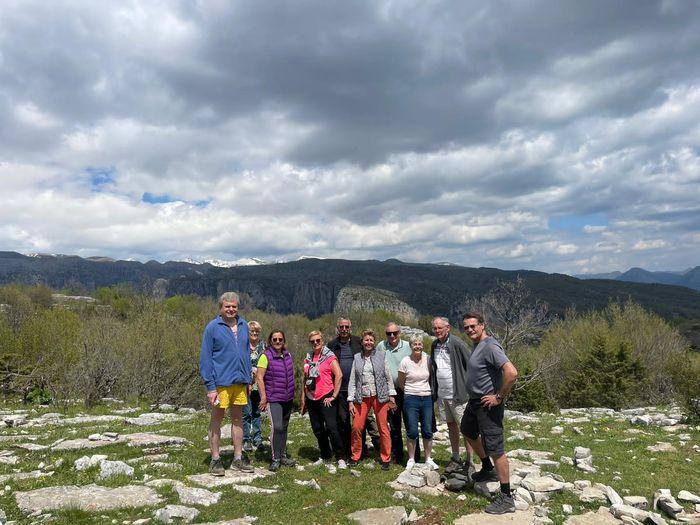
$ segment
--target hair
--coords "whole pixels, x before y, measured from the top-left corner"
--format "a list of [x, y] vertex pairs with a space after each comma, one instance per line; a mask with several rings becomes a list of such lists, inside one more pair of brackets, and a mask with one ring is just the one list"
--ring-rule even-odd
[[270, 348], [272, 345], [272, 337], [273, 335], [278, 333], [282, 334], [284, 344], [286, 345], [286, 336], [283, 330], [279, 329], [275, 329], [270, 332], [267, 338], [267, 344]]
[[314, 331], [309, 332], [307, 336], [307, 339], [312, 337], [313, 336], [319, 335], [323, 340], [323, 334], [321, 331], [317, 330], [312, 330]]
[[249, 329], [255, 328], [259, 330], [262, 330], [262, 327], [258, 321], [252, 320], [253, 321], [249, 321], [248, 324]]
[[432, 322], [434, 322], [437, 320], [441, 320], [446, 326], [450, 326], [450, 322], [448, 318], [446, 317], [435, 317]]
[[485, 319], [484, 315], [480, 312], [476, 311], [472, 311], [465, 313], [462, 318], [462, 320], [468, 319], [469, 318], [473, 318], [477, 320], [479, 324], [485, 325]]
[[351, 329], [352, 325], [352, 323], [350, 319], [346, 317], [339, 317], [336, 322], [336, 326], [337, 325], [342, 321], [347, 321], [349, 324]]
[[394, 321], [391, 321], [386, 324], [385, 329], [388, 329], [388, 327], [393, 325], [397, 327], [399, 332], [401, 332], [401, 327], [398, 323]]
[[361, 339], [364, 339], [365, 336], [371, 336], [376, 342], [376, 336], [374, 331], [370, 329], [366, 329], [362, 331], [361, 335]]
[[240, 301], [238, 294], [234, 292], [225, 292], [220, 296], [218, 301], [219, 309], [221, 309], [223, 305], [224, 302], [233, 302], [235, 301], [239, 305]]
[[409, 344], [412, 346], [415, 342], [419, 342], [423, 343], [423, 337], [417, 334], [415, 334], [411, 336], [409, 340]]

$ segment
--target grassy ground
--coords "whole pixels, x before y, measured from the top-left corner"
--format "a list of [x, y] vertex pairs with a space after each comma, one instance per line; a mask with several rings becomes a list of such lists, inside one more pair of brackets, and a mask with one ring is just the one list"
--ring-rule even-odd
[[[465, 501], [457, 501], [455, 493], [437, 497], [419, 495], [421, 503], [413, 504], [391, 498], [394, 490], [386, 484], [401, 472], [397, 465], [388, 472], [360, 466], [361, 477], [353, 477], [348, 470], [330, 474], [325, 467], [308, 465], [319, 457], [307, 417], [291, 419], [289, 450], [299, 463], [306, 466], [305, 472], [283, 467], [276, 475], [253, 482], [255, 486], [279, 488], [279, 493], [270, 495], [241, 494], [225, 487], [219, 489], [224, 495], [217, 505], [201, 508], [196, 523], [248, 516], [258, 516], [258, 524], [287, 523], [312, 524], [348, 523], [345, 514], [365, 508], [404, 505], [409, 512], [414, 507], [419, 514], [429, 514], [431, 523], [450, 523], [461, 515], [478, 511], [489, 503], [485, 499], [467, 491]], [[555, 461], [561, 456], [572, 456], [575, 445], [591, 448], [598, 473], [590, 475], [563, 464], [555, 471], [569, 481], [585, 479], [610, 485], [622, 495], [642, 495], [650, 499], [657, 488], [670, 488], [675, 495], [681, 489], [700, 492], [700, 453], [692, 448], [700, 436], [700, 429], [694, 428], [670, 434], [658, 427], [638, 427], [644, 434], [630, 433], [630, 423], [605, 419], [565, 426], [563, 435], [551, 435], [550, 430], [557, 423], [554, 415], [543, 415], [538, 423], [507, 422], [507, 436], [511, 430], [526, 430], [537, 437], [507, 442], [507, 450], [518, 448], [552, 451]], [[177, 471], [145, 469], [143, 465], [136, 465], [136, 479], [142, 479], [146, 472], [154, 478], [169, 478], [185, 480], [186, 475], [207, 472], [209, 457], [205, 438], [208, 416], [199, 413], [193, 420], [147, 427], [136, 427], [123, 424], [89, 424], [72, 427], [16, 428], [1, 430], [0, 435], [26, 433], [40, 435], [36, 443], [49, 444], [60, 438], [86, 437], [95, 432], [114, 431], [122, 433], [155, 432], [185, 437], [193, 444], [184, 448], [163, 447], [161, 451], [169, 454], [168, 462], [179, 463], [183, 468]], [[40, 462], [52, 464], [61, 457], [64, 461], [52, 477], [5, 483], [11, 487], [0, 496], [0, 508], [12, 519], [25, 523], [32, 522], [18, 512], [13, 492], [41, 487], [72, 484], [82, 485], [96, 482], [98, 468], [77, 473], [72, 462], [85, 454], [107, 454], [109, 459], [129, 459], [144, 455], [141, 449], [117, 444], [87, 451], [59, 452], [43, 451], [34, 452], [16, 451], [22, 460], [15, 465], [0, 465], [0, 474], [12, 473], [15, 468], [24, 471], [34, 470]], [[53, 523], [64, 524], [97, 523], [120, 523], [153, 516], [154, 508], [141, 508], [94, 514], [72, 510], [53, 513]], [[595, 510], [599, 504], [583, 505], [572, 493], [563, 493], [549, 502], [550, 516], [557, 524], [562, 523], [561, 503], [571, 503], [578, 514], [588, 508]], [[660, 441], [671, 442], [678, 452], [650, 454], [645, 447]], [[158, 490], [166, 503], [179, 504], [177, 494], [168, 487]], [[449, 456], [446, 446], [438, 446], [434, 454], [436, 461], [445, 466]], [[294, 479], [308, 480], [313, 478], [321, 485], [322, 491], [296, 485]], [[125, 478], [114, 478], [99, 483], [108, 486], [120, 486], [134, 481]], [[253, 459], [256, 466], [267, 466], [270, 455], [258, 453]], [[58, 410], [54, 407], [36, 412], [62, 412], [69, 416], [78, 412], [77, 408]], [[692, 438], [681, 446], [678, 433], [688, 433]], [[93, 413], [110, 413], [109, 407], [100, 407]], [[12, 449], [12, 443], [0, 443], [0, 449]], [[574, 425], [584, 432], [580, 436], [573, 431]], [[264, 436], [270, 433], [265, 423]]]

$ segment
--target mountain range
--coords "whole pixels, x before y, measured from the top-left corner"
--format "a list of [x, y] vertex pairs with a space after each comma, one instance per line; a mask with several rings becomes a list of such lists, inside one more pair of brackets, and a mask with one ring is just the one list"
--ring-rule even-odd
[[169, 296], [179, 294], [194, 294], [214, 297], [227, 290], [235, 290], [246, 293], [257, 307], [281, 313], [300, 313], [313, 317], [334, 311], [339, 296], [345, 288], [376, 289], [413, 309], [420, 315], [444, 315], [454, 311], [466, 296], [478, 297], [490, 290], [499, 280], [511, 280], [520, 276], [536, 298], [546, 301], [554, 314], [561, 314], [573, 307], [582, 310], [603, 308], [610, 300], [630, 298], [666, 318], [700, 319], [700, 292], [683, 286], [598, 279], [585, 280], [562, 274], [549, 274], [530, 270], [507, 271], [491, 268], [471, 268], [454, 265], [406, 263], [395, 259], [361, 261], [305, 258], [292, 262], [230, 267], [221, 267], [206, 263], [150, 261], [146, 262], [113, 260], [108, 258], [83, 258], [76, 256], [36, 255], [28, 256], [15, 252], [0, 252], [0, 283], [45, 284], [55, 289], [69, 289], [89, 292], [98, 287], [130, 282], [140, 292]]
[[625, 272], [616, 271], [608, 273], [575, 275], [574, 277], [581, 279], [606, 279], [629, 282], [644, 283], [651, 283], [684, 286], [696, 290], [700, 290], [700, 265], [683, 271], [649, 271], [636, 267], [631, 268]]

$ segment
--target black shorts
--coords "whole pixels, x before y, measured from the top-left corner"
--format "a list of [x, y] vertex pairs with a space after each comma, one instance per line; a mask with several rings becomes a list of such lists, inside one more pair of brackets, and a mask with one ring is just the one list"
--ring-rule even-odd
[[503, 425], [504, 411], [504, 404], [502, 403], [489, 409], [482, 406], [480, 399], [474, 399], [469, 401], [463, 415], [460, 426], [461, 432], [469, 438], [474, 440], [481, 434], [486, 454], [490, 456], [498, 457], [504, 453]]

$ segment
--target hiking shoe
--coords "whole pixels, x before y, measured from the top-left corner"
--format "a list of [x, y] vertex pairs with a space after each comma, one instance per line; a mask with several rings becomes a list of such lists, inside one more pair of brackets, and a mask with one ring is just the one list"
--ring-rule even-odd
[[429, 467], [433, 470], [439, 470], [439, 466], [431, 459], [433, 458], [427, 458], [425, 461], [425, 465]]
[[247, 441], [246, 441], [243, 446], [243, 451], [246, 452], [253, 452], [254, 448], [253, 444], [251, 442]]
[[495, 469], [488, 470], [482, 469], [474, 473], [471, 477], [474, 482], [497, 481], [499, 481], [498, 475]]
[[280, 460], [281, 464], [286, 467], [293, 467], [296, 465], [296, 461], [294, 460], [290, 457], [286, 455]]
[[452, 472], [461, 470], [463, 466], [463, 462], [456, 460], [453, 457], [445, 468], [445, 473], [448, 474]]
[[281, 462], [278, 460], [273, 460], [268, 468], [268, 470], [272, 471], [273, 472], [277, 472], [279, 469], [281, 465]]
[[343, 459], [339, 459], [337, 465], [338, 469], [347, 469], [348, 467], [348, 466], [347, 462]]
[[409, 459], [406, 464], [405, 470], [406, 470], [410, 471], [416, 463], [414, 459]]
[[210, 463], [209, 469], [209, 473], [214, 476], [225, 476], [225, 469], [223, 464], [220, 458], [218, 459], [212, 459]]
[[498, 494], [490, 505], [484, 509], [484, 512], [491, 514], [500, 514], [511, 513], [515, 512], [515, 506], [513, 497], [500, 492]]
[[232, 464], [232, 468], [233, 468], [241, 472], [245, 472], [247, 473], [254, 472], [254, 468], [248, 463], [246, 463], [242, 458], [240, 459], [235, 459]]
[[256, 449], [257, 452], [264, 452], [266, 447], [265, 446], [262, 442], [261, 442], [254, 445]]
[[390, 469], [390, 462], [382, 462], [381, 465], [381, 469], [387, 471]]

